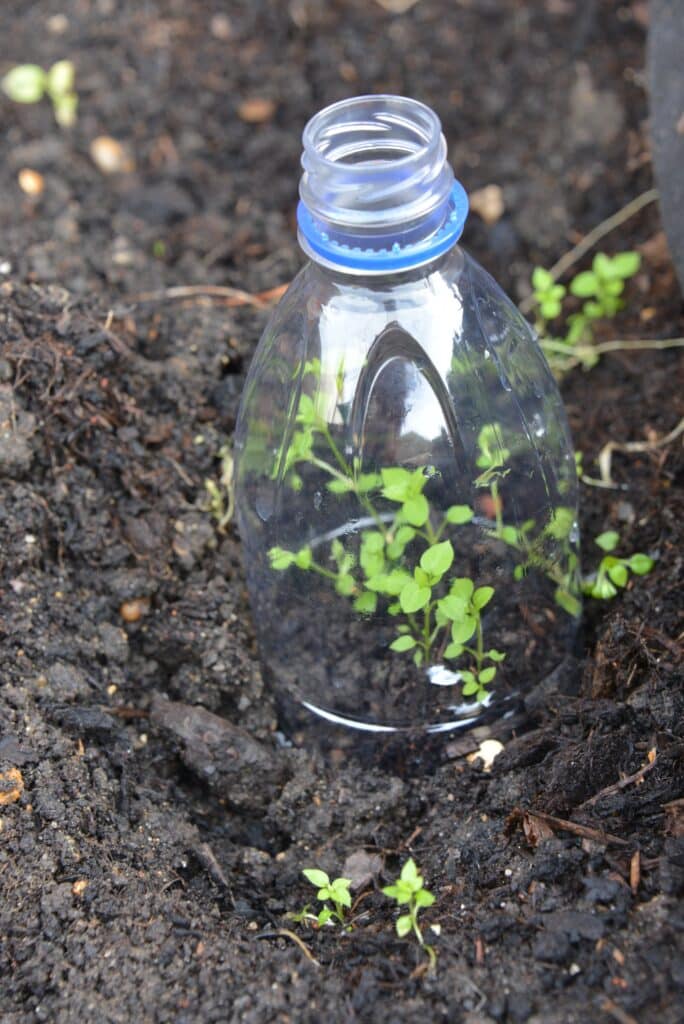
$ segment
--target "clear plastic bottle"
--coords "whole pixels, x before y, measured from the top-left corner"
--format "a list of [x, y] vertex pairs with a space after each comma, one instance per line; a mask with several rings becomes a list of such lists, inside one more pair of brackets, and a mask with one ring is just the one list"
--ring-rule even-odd
[[322, 110], [305, 126], [298, 217], [300, 243], [309, 260], [281, 300], [262, 335], [245, 387], [236, 435], [236, 498], [247, 580], [262, 659], [287, 715], [286, 731], [312, 718], [373, 733], [432, 733], [467, 728], [507, 713], [555, 669], [573, 639], [580, 611], [576, 470], [566, 418], [556, 385], [529, 325], [486, 272], [457, 245], [469, 204], [447, 161], [440, 121], [429, 108], [411, 99], [381, 95], [348, 99]]

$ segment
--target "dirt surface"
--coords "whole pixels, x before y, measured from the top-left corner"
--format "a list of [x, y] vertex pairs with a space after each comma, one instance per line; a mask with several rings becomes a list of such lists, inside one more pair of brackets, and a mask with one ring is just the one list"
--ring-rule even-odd
[[[0, 17], [0, 74], [19, 61], [75, 60], [80, 104], [76, 126], [59, 130], [47, 102], [28, 107], [1, 100], [4, 140], [0, 190], [0, 1014], [3, 1024], [38, 1022], [450, 1022], [454, 1024], [603, 1022], [676, 1024], [684, 1019], [684, 823], [684, 709], [681, 617], [684, 456], [681, 441], [612, 457], [617, 489], [582, 488], [585, 562], [594, 563], [591, 538], [605, 528], [620, 529], [625, 550], [651, 552], [658, 566], [610, 604], [590, 605], [573, 698], [550, 694], [509, 737], [491, 772], [462, 756], [477, 743], [448, 744], [434, 774], [403, 777], [349, 762], [331, 767], [281, 743], [271, 694], [262, 685], [234, 530], [221, 535], [206, 510], [204, 479], [220, 475], [219, 449], [232, 432], [245, 370], [267, 316], [269, 299], [211, 298], [172, 289], [197, 285], [229, 286], [257, 296], [289, 281], [301, 263], [293, 231], [300, 135], [305, 119], [324, 103], [358, 91], [397, 91], [433, 103], [444, 122], [454, 166], [468, 189], [500, 185], [506, 212], [491, 226], [471, 215], [464, 243], [517, 299], [535, 261], [549, 265], [582, 234], [651, 184], [644, 71], [645, 3], [497, 0], [421, 0], [399, 15], [374, 0], [206, 3], [195, 0], [66, 0], [33, 4], [5, 0]], [[672, 431], [684, 413], [682, 361], [676, 351], [607, 356], [592, 373], [573, 372], [563, 384], [571, 422], [587, 474], [598, 477], [597, 454], [609, 440], [653, 441]], [[645, 261], [610, 337], [661, 338], [684, 334], [681, 301], [653, 205], [605, 241], [608, 252], [641, 245]], [[314, 864], [337, 875], [358, 850], [374, 857], [360, 866], [354, 930], [317, 932], [284, 919], [313, 897], [300, 869]], [[412, 853], [437, 900], [424, 915], [439, 961], [432, 976], [416, 944], [394, 936], [392, 906], [377, 890]], [[103, 134], [117, 140], [115, 173], [104, 174], [91, 158], [91, 143]], [[27, 195], [17, 182], [24, 167], [43, 176], [40, 194]]]

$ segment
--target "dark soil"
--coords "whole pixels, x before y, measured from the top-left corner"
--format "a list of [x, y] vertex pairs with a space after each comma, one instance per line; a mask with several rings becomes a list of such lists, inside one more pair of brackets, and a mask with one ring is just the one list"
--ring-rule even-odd
[[[202, 0], [64, 0], [34, 4], [5, 0], [0, 17], [0, 74], [19, 61], [76, 61], [80, 114], [73, 130], [57, 129], [48, 103], [22, 108], [2, 99], [3, 159], [0, 168], [0, 1016], [3, 1024], [35, 1022], [415, 1022], [681, 1022], [684, 1018], [684, 824], [684, 708], [681, 617], [684, 454], [681, 441], [612, 458], [617, 489], [582, 488], [585, 562], [594, 563], [591, 538], [608, 527], [621, 530], [625, 551], [650, 551], [658, 566], [610, 603], [589, 606], [575, 698], [549, 694], [516, 729], [490, 772], [463, 757], [478, 741], [445, 742], [443, 763], [423, 777], [321, 762], [281, 743], [271, 693], [262, 685], [234, 529], [220, 535], [205, 508], [204, 479], [221, 472], [217, 452], [232, 432], [244, 373], [267, 315], [267, 302], [176, 295], [174, 286], [222, 285], [257, 295], [289, 281], [300, 264], [293, 228], [300, 132], [307, 117], [324, 103], [355, 92], [396, 90], [433, 103], [442, 118], [458, 175], [471, 190], [493, 182], [503, 188], [507, 212], [492, 227], [471, 215], [464, 244], [519, 299], [533, 263], [549, 265], [588, 229], [651, 185], [643, 68], [647, 5], [634, 1], [421, 0], [402, 15], [373, 0], [209, 3]], [[607, 356], [594, 371], [569, 375], [563, 390], [587, 474], [598, 477], [596, 458], [607, 441], [650, 441], [668, 434], [684, 414], [684, 374], [676, 350]], [[661, 338], [684, 334], [681, 302], [653, 205], [605, 241], [608, 251], [643, 245], [644, 263], [611, 336]], [[338, 875], [358, 850], [369, 854], [352, 932], [314, 931], [284, 919], [313, 897], [300, 869], [314, 864]], [[437, 973], [429, 976], [417, 945], [394, 937], [392, 908], [377, 890], [411, 853], [437, 898], [424, 920], [440, 926]], [[112, 135], [127, 149], [127, 170], [104, 176], [88, 155], [98, 135]], [[22, 167], [43, 174], [43, 193], [28, 197], [16, 182]]]

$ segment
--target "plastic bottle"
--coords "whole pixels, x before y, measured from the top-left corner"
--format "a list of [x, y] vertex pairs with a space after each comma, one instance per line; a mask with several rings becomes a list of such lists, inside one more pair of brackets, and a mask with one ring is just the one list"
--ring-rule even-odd
[[236, 499], [246, 575], [262, 660], [281, 703], [288, 734], [315, 720], [376, 734], [435, 733], [467, 728], [509, 713], [558, 665], [572, 640], [579, 617], [577, 487], [574, 457], [560, 394], [530, 327], [488, 274], [458, 246], [469, 204], [449, 165], [439, 119], [429, 108], [412, 99], [380, 95], [347, 99], [322, 110], [305, 126], [298, 217], [300, 243], [309, 260], [281, 299], [261, 338], [246, 382], [236, 434]]

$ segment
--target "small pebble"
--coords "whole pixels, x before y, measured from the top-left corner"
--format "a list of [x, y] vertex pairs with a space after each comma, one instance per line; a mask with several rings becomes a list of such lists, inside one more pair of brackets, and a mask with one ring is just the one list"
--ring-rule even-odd
[[134, 165], [132, 160], [120, 142], [109, 136], [104, 135], [96, 137], [91, 143], [89, 151], [93, 161], [100, 171], [105, 174], [115, 174], [133, 170]]
[[119, 611], [121, 618], [128, 623], [133, 623], [139, 621], [149, 610], [149, 600], [142, 598], [137, 598], [125, 601], [121, 605]]
[[238, 108], [238, 115], [242, 121], [251, 124], [263, 123], [271, 118], [275, 112], [276, 108], [275, 102], [267, 98], [253, 97], [247, 99], [240, 104]]
[[24, 786], [23, 778], [21, 773], [18, 768], [13, 767], [0, 774], [0, 806], [11, 804], [19, 800], [23, 792]]
[[493, 225], [500, 219], [505, 210], [502, 187], [492, 184], [471, 193], [469, 197], [470, 208], [488, 225]]
[[18, 182], [20, 187], [25, 194], [31, 196], [38, 196], [44, 191], [44, 180], [42, 175], [38, 172], [29, 168], [22, 168], [18, 174]]
[[226, 14], [218, 13], [211, 18], [209, 27], [211, 35], [215, 38], [224, 41], [230, 39], [232, 35], [232, 26], [229, 18]]

